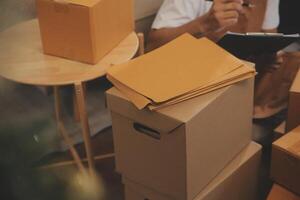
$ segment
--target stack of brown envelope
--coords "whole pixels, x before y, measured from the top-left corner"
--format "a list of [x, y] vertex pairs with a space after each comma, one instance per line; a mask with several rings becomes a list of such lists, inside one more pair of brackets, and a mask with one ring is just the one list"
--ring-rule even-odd
[[197, 39], [188, 34], [184, 34], [171, 42], [149, 53], [132, 60], [126, 63], [114, 66], [108, 70], [107, 77], [113, 84], [117, 88], [139, 109], [147, 107], [152, 110], [155, 110], [178, 103], [235, 83], [255, 76], [256, 72], [253, 64], [244, 62], [235, 57], [211, 41], [205, 38]]

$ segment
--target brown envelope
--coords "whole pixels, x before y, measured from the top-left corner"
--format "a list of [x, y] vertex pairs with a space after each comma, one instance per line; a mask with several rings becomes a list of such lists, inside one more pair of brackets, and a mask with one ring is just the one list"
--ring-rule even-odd
[[[177, 100], [181, 98], [179, 97], [186, 97], [190, 96], [186, 94], [192, 94], [190, 95], [214, 88], [217, 86], [225, 84], [228, 82], [231, 82], [231, 84], [241, 81], [245, 79], [253, 77], [256, 73], [255, 71], [254, 64], [253, 63], [245, 62], [245, 65], [242, 66], [225, 75], [224, 76], [213, 81], [208, 83], [205, 85], [187, 93], [178, 97], [174, 98], [175, 99]], [[170, 102], [170, 101], [171, 100], [167, 101]]]
[[226, 84], [221, 84], [214, 87], [212, 87], [206, 90], [204, 90], [200, 92], [192, 94], [193, 95], [186, 96], [180, 99], [175, 99], [174, 101], [170, 101], [166, 103], [162, 104], [154, 105], [150, 105], [149, 108], [151, 110], [158, 110], [164, 108], [168, 106], [174, 105], [181, 102], [185, 101], [198, 96], [203, 95], [216, 90], [236, 83], [241, 81], [245, 80], [254, 76], [253, 74], [248, 74], [243, 77], [236, 79], [233, 80], [225, 83]]
[[200, 95], [202, 95], [227, 86], [238, 82], [252, 77], [256, 74], [253, 67], [244, 66], [237, 69], [218, 80], [215, 81], [205, 87], [186, 94], [179, 97], [163, 103], [158, 103], [153, 102], [149, 99], [127, 87], [108, 75], [107, 77], [115, 86], [117, 88], [128, 98], [134, 103], [137, 108], [141, 109], [145, 107], [150, 104], [152, 104], [149, 106], [150, 110], [155, 110], [163, 108], [167, 106], [173, 105], [178, 103]]
[[107, 75], [108, 80], [127, 97], [138, 109], [142, 109], [147, 106], [147, 105], [151, 103], [151, 100], [150, 100], [142, 95], [138, 93], [126, 86], [119, 82], [109, 75]]
[[219, 47], [211, 41], [205, 38], [198, 40], [190, 35], [189, 34], [185, 34], [164, 46], [143, 56], [120, 65], [117, 65], [108, 70], [108, 75], [134, 91], [152, 100], [157, 103], [163, 102], [198, 88], [234, 70], [243, 65], [241, 61]]

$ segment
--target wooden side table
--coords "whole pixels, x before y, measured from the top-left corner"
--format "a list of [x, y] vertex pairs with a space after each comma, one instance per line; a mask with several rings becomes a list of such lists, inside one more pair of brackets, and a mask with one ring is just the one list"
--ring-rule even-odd
[[50, 86], [54, 87], [55, 110], [58, 129], [67, 144], [70, 148], [71, 153], [80, 170], [84, 171], [85, 169], [71, 139], [68, 134], [61, 119], [61, 111], [59, 87], [66, 85], [75, 85], [76, 100], [78, 107], [78, 111], [87, 158], [90, 171], [93, 172], [94, 168], [94, 158], [91, 144], [90, 131], [86, 109], [86, 105], [84, 91], [84, 84], [88, 81], [93, 80], [100, 77], [105, 76], [107, 70], [110, 66], [127, 61], [134, 57], [138, 50], [139, 46], [139, 39], [136, 33], [132, 33], [107, 55], [96, 65], [90, 65], [57, 57], [47, 55], [43, 55], [38, 23], [35, 19], [17, 25], [1, 33], [0, 34], [0, 75], [7, 79], [20, 83], [39, 86]]

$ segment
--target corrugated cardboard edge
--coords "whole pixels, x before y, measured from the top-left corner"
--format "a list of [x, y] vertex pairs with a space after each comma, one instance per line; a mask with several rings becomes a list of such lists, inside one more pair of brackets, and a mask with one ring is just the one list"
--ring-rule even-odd
[[[293, 150], [292, 149], [297, 146], [298, 148], [298, 145], [300, 150], [300, 126], [297, 127], [297, 128], [291, 131], [273, 143], [273, 148], [279, 149], [279, 150], [284, 152], [296, 158], [300, 159], [300, 152], [293, 152]], [[286, 143], [290, 143], [289, 144], [287, 147]], [[297, 153], [299, 154], [296, 154]]]

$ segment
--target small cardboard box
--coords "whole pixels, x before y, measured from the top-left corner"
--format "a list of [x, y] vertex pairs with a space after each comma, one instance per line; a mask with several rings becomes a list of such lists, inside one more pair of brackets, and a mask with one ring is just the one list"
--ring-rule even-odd
[[[195, 200], [237, 200], [256, 200], [258, 193], [258, 185], [259, 169], [261, 153], [261, 145], [251, 142], [247, 147], [226, 166], [223, 171], [209, 183], [194, 199]], [[181, 200], [177, 198], [172, 198], [166, 195], [163, 195], [148, 188], [139, 184], [135, 183], [124, 177], [123, 178], [123, 182], [125, 185], [125, 200]]]
[[116, 170], [125, 176], [141, 184], [149, 187], [161, 193], [166, 194], [181, 200], [191, 200], [251, 141], [253, 101], [253, 78], [202, 96], [197, 97], [160, 110], [152, 112], [146, 109], [139, 110], [115, 88], [113, 88], [107, 92], [107, 102], [112, 114], [114, 144], [116, 156]]
[[44, 53], [69, 59], [88, 63], [95, 64], [115, 47], [127, 36], [134, 30], [133, 8], [133, 4], [132, 0], [54, 0], [36, 0], [41, 36], [44, 52]]
[[290, 90], [289, 101], [288, 109], [287, 126], [286, 125], [287, 130], [286, 131], [288, 132], [300, 125], [300, 71], [298, 71], [297, 75]]
[[276, 184], [273, 185], [275, 186], [273, 186], [271, 191], [267, 199], [268, 200], [300, 200], [300, 197], [296, 195], [282, 187]]
[[300, 125], [297, 128], [290, 132], [285, 135], [275, 142], [273, 144], [272, 153], [271, 176], [274, 180], [276, 182], [284, 186], [295, 193], [300, 195]]

